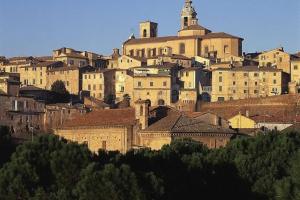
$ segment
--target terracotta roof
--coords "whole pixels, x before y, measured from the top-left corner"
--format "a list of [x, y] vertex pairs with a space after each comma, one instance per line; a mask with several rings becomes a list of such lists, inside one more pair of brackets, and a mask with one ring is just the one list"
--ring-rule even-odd
[[89, 113], [85, 115], [79, 115], [68, 121], [63, 125], [62, 129], [75, 128], [85, 127], [90, 128], [97, 126], [103, 126], [107, 125], [116, 126], [120, 126], [133, 125], [136, 123], [135, 114], [135, 110], [131, 108], [127, 108], [129, 109], [116, 109], [100, 110], [96, 110]]
[[250, 119], [254, 120], [257, 123], [291, 123], [300, 122], [300, 116], [295, 115], [287, 113], [277, 113], [275, 114], [266, 114], [250, 116]]
[[21, 86], [20, 91], [45, 91], [45, 89], [39, 88], [35, 86], [24, 86], [26, 87], [22, 87]]
[[124, 42], [125, 46], [127, 44], [137, 44], [154, 43], [158, 43], [170, 41], [175, 40], [195, 39], [199, 38], [201, 39], [205, 39], [222, 38], [229, 38], [242, 39], [243, 41], [243, 38], [242, 38], [228, 34], [223, 32], [218, 32], [220, 33], [209, 33], [203, 36], [172, 36], [158, 37], [146, 38], [142, 38], [130, 39]]
[[150, 57], [147, 59], [156, 59], [162, 57], [171, 57], [169, 58], [174, 59], [189, 60], [193, 60], [191, 58], [178, 54], [173, 54], [171, 55], [159, 55]]
[[174, 110], [169, 110], [169, 112], [166, 117], [163, 118], [150, 125], [149, 127], [142, 131], [141, 132], [161, 132], [182, 133], [217, 133], [228, 134], [232, 134], [236, 133], [234, 131], [230, 129], [226, 129], [221, 127], [208, 124], [198, 119], [192, 118], [194, 117], [189, 117], [186, 115], [178, 111]]
[[203, 36], [200, 36], [204, 39], [208, 39], [219, 38], [229, 38], [242, 39], [242, 40], [244, 39], [233, 35], [232, 35], [222, 32], [219, 32], [215, 33], [209, 33]]

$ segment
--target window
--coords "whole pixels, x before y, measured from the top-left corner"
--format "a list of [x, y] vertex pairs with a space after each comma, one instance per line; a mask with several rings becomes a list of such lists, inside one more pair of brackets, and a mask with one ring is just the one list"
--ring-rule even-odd
[[36, 84], [35, 79], [32, 80], [32, 81], [33, 86], [34, 85]]
[[224, 52], [225, 54], [229, 53], [229, 47], [230, 46], [226, 45], [224, 47]]
[[74, 65], [74, 60], [70, 60], [69, 63], [70, 65]]
[[94, 73], [94, 79], [96, 79], [96, 75]]
[[263, 78], [263, 82], [266, 82], [266, 80], [267, 79]]
[[102, 74], [99, 75], [101, 80], [102, 77]]
[[279, 59], [279, 62], [282, 62], [283, 60], [281, 56]]
[[248, 77], [248, 73], [244, 73], [244, 77]]
[[226, 100], [225, 99], [224, 97], [218, 97], [218, 102], [222, 102]]
[[232, 76], [235, 77], [235, 73], [233, 73]]
[[85, 75], [85, 79], [87, 79], [87, 75]]
[[188, 26], [188, 17], [184, 17], [184, 27]]
[[244, 82], [244, 85], [247, 86], [248, 84], [248, 82]]
[[102, 84], [100, 84], [99, 87], [100, 90], [102, 90]]
[[234, 95], [236, 92], [236, 90], [233, 90]]
[[219, 86], [219, 92], [222, 92], [222, 86]]
[[67, 80], [66, 85], [69, 86], [69, 81], [68, 82]]
[[143, 37], [147, 37], [147, 30], [145, 28], [143, 31]]
[[139, 80], [138, 85], [139, 88], [140, 86], [141, 88], [142, 84]]
[[233, 81], [233, 85], [236, 85], [236, 83], [237, 82]]
[[40, 84], [42, 84], [42, 79], [40, 79]]
[[180, 43], [179, 48], [179, 54], [185, 54], [185, 44], [184, 43]]
[[219, 82], [222, 82], [222, 77], [220, 76], [219, 78]]
[[246, 90], [244, 90], [244, 94], [248, 93], [248, 91]]
[[96, 90], [96, 85], [93, 85], [93, 90]]
[[254, 94], [258, 94], [258, 90], [254, 90]]
[[205, 46], [204, 49], [204, 53], [207, 54], [208, 54], [209, 50], [208, 46]]
[[153, 87], [153, 82], [150, 82], [150, 87]]
[[258, 77], [260, 75], [258, 73], [254, 73], [254, 77]]
[[277, 82], [274, 78], [273, 83], [274, 84], [278, 83]]
[[164, 88], [165, 87], [167, 86], [167, 82], [165, 80], [163, 83]]
[[298, 65], [294, 65], [294, 70], [298, 70]]
[[272, 75], [276, 76], [278, 74], [276, 72]]
[[190, 76], [189, 75], [189, 72], [186, 72], [186, 77]]
[[258, 82], [255, 82], [255, 86], [259, 85], [258, 84]]
[[91, 85], [89, 84], [88, 86], [88, 90], [91, 90]]

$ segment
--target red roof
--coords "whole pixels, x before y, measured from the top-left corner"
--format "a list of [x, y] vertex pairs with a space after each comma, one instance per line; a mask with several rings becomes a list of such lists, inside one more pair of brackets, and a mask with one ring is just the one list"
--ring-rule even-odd
[[62, 128], [86, 127], [101, 126], [109, 125], [118, 126], [134, 125], [136, 123], [135, 114], [135, 110], [131, 108], [127, 108], [129, 109], [116, 109], [100, 110], [96, 110], [89, 113], [85, 115], [79, 115], [68, 121], [64, 124]]

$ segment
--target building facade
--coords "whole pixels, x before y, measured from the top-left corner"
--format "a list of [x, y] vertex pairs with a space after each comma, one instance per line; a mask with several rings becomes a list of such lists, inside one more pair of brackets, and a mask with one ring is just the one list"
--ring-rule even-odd
[[213, 70], [212, 75], [212, 89], [211, 100], [212, 102], [234, 100], [250, 98], [254, 98], [270, 96], [279, 95], [286, 93], [288, 88], [288, 75], [281, 70], [269, 67], [245, 66], [243, 67], [234, 67], [227, 69], [221, 68]]

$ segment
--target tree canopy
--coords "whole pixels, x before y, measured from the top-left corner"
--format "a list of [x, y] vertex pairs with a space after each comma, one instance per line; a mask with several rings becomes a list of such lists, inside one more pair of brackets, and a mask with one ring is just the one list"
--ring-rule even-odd
[[64, 103], [69, 102], [70, 98], [70, 94], [68, 90], [67, 90], [64, 82], [60, 80], [58, 80], [54, 82], [51, 86], [51, 91], [55, 93], [57, 97], [57, 102], [59, 102]]
[[166, 145], [159, 151], [154, 151], [149, 149], [133, 150], [126, 153], [100, 151], [96, 154], [90, 152], [86, 146], [64, 140], [53, 135], [49, 135], [38, 137], [32, 142], [25, 143], [17, 147], [10, 160], [6, 162], [0, 170], [0, 199], [71, 199], [86, 200], [90, 199], [109, 200], [153, 200], [212, 199], [239, 199], [250, 200], [254, 199], [271, 200], [276, 199], [280, 200], [287, 199], [295, 200], [300, 198], [300, 135], [296, 133], [281, 134], [275, 133], [270, 133], [251, 138], [238, 138], [232, 141], [224, 148], [212, 150], [197, 142], [187, 139], [175, 140], [170, 145]]

